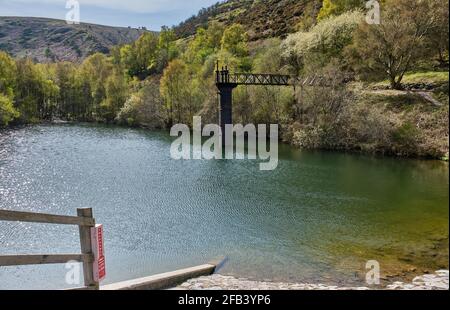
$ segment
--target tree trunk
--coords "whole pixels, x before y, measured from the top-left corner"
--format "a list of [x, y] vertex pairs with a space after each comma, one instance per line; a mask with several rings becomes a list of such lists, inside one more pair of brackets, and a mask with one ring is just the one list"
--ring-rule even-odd
[[391, 76], [390, 79], [390, 85], [391, 89], [398, 90], [403, 90], [403, 87], [401, 83], [401, 78], [397, 79], [396, 80], [395, 76]]

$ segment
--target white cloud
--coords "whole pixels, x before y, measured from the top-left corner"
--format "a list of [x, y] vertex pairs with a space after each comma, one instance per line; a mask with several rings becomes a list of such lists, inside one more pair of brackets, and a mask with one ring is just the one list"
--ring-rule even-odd
[[[171, 11], [175, 9], [180, 10], [187, 9], [191, 7], [206, 7], [217, 1], [207, 0], [134, 0], [78, 0], [80, 4], [82, 10], [84, 5], [86, 6], [93, 6], [110, 9], [140, 13], [154, 13]], [[66, 0], [15, 0], [16, 3], [29, 4], [52, 4], [52, 5], [65, 7]], [[0, 0], [0, 3], [4, 1]]]

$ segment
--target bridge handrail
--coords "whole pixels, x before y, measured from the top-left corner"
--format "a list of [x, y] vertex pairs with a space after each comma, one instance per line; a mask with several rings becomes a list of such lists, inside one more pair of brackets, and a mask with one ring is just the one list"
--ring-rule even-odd
[[[268, 74], [240, 73], [231, 73], [227, 70], [222, 70], [220, 71], [216, 71], [216, 83], [219, 87], [219, 85], [228, 84], [236, 86], [239, 85], [250, 85], [295, 86], [312, 86], [316, 85], [327, 86], [326, 80], [324, 76], [316, 75], [303, 77], [299, 77], [291, 75], [277, 74]], [[345, 76], [344, 81], [347, 82], [351, 79]]]

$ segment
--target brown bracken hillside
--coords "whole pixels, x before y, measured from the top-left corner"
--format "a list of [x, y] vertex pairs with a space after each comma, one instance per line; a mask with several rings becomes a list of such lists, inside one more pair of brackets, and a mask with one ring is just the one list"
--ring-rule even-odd
[[22, 17], [0, 17], [0, 50], [3, 50], [16, 57], [29, 57], [38, 62], [65, 61], [72, 61], [77, 62], [96, 52], [108, 53], [110, 48], [115, 45], [134, 42], [145, 30], [128, 28], [113, 27], [90, 24], [69, 25], [64, 21], [44, 18]]
[[188, 19], [175, 27], [176, 34], [180, 37], [186, 37], [195, 34], [197, 27], [206, 27], [209, 21], [217, 21], [226, 25], [237, 23], [244, 25], [248, 32], [251, 41], [274, 37], [282, 37], [299, 29], [300, 25], [309, 19], [313, 20], [317, 15], [323, 2], [319, 0], [230, 0], [228, 1], [220, 2], [208, 8], [203, 9], [196, 15]]

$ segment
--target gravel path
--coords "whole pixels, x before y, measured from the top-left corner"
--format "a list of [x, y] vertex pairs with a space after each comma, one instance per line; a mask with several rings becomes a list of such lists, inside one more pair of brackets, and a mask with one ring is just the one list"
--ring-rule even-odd
[[[214, 275], [192, 279], [182, 284], [174, 289], [187, 290], [368, 290], [374, 288], [364, 287], [347, 287], [329, 286], [321, 284], [282, 283], [253, 281], [246, 279], [240, 279], [229, 276], [223, 276], [215, 273]], [[417, 277], [410, 283], [396, 282], [385, 287], [375, 287], [375, 289], [400, 290], [449, 290], [449, 270], [440, 270], [433, 274], [429, 274]]]

